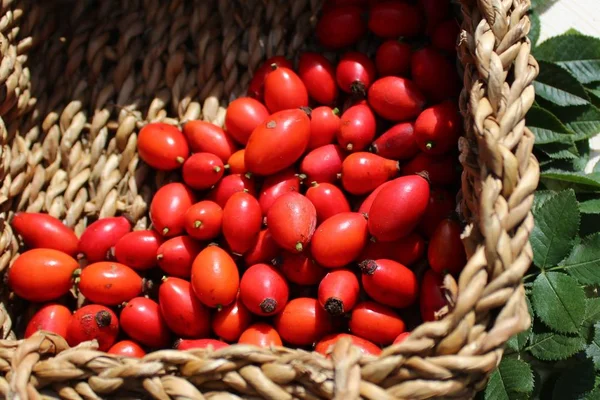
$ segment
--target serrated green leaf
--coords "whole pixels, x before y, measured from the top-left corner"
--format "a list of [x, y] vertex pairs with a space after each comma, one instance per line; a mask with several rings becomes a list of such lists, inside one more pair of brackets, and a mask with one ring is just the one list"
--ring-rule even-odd
[[565, 370], [558, 378], [554, 387], [552, 398], [554, 400], [575, 400], [580, 399], [582, 395], [594, 388], [595, 378], [594, 366], [590, 359], [583, 359]]
[[600, 298], [595, 297], [593, 298], [586, 298], [586, 309], [585, 314], [580, 331], [580, 336], [584, 338], [589, 342], [592, 340], [594, 333], [594, 326], [600, 319]]
[[531, 42], [532, 46], [534, 48], [539, 40], [540, 32], [540, 18], [538, 13], [534, 10], [533, 11], [529, 13], [529, 16], [531, 24], [530, 30], [528, 36]]
[[570, 28], [566, 31], [565, 31], [564, 35], [584, 35], [581, 32], [574, 28]]
[[533, 356], [542, 361], [554, 361], [566, 359], [584, 348], [584, 340], [580, 337], [575, 337], [562, 335], [555, 333], [547, 333], [537, 334], [533, 333], [531, 340], [531, 344], [528, 348]]
[[578, 115], [575, 120], [567, 122], [567, 127], [575, 132], [575, 141], [580, 140], [586, 140], [600, 133], [600, 109], [591, 104], [584, 108], [582, 113]]
[[555, 63], [559, 66], [567, 70], [581, 83], [586, 84], [593, 82], [600, 81], [600, 39], [594, 37], [582, 35], [577, 32], [571, 32], [571, 34], [567, 34], [554, 37], [547, 40], [534, 49], [534, 54], [537, 59]]
[[535, 48], [534, 52], [535, 59], [553, 62], [593, 59], [600, 59], [600, 39], [591, 36], [587, 36], [576, 33], [575, 35], [569, 34], [556, 36], [548, 39]]
[[576, 333], [578, 332], [585, 314], [585, 293], [573, 278], [565, 274], [557, 272], [550, 272], [546, 273], [542, 273], [535, 279], [532, 291], [532, 305], [536, 314], [544, 324], [555, 331], [562, 333]]
[[600, 59], [578, 59], [580, 60], [564, 61], [560, 61], [555, 63], [565, 69], [569, 71], [580, 83], [585, 84], [595, 82], [600, 80]]
[[549, 157], [552, 159], [563, 160], [577, 160], [580, 156], [578, 151], [574, 144], [560, 143], [550, 143], [545, 145], [539, 145], [538, 148], [542, 151]]
[[550, 189], [557, 190], [572, 188], [580, 192], [595, 192], [600, 190], [600, 173], [596, 173], [586, 174], [582, 172], [575, 172], [553, 169], [549, 169], [540, 174], [544, 184]]
[[577, 233], [579, 225], [580, 218], [577, 201], [574, 193], [571, 189], [559, 193], [549, 199], [540, 207], [534, 212], [535, 224], [530, 236], [530, 241], [534, 251], [534, 262], [538, 267], [543, 268], [556, 265], [567, 256], [572, 245], [573, 239]]
[[512, 358], [503, 358], [497, 370], [493, 371], [485, 391], [485, 400], [501, 400], [499, 399], [513, 400], [522, 398], [520, 395], [531, 393], [533, 389], [533, 374], [530, 365], [524, 361]]
[[592, 104], [576, 107], [562, 107], [554, 106], [551, 102], [546, 102], [540, 99], [540, 104], [543, 104], [545, 109], [546, 109], [553, 113], [569, 130], [574, 132], [573, 139], [574, 141], [578, 141], [588, 139], [594, 136], [600, 132], [600, 109]]
[[534, 200], [532, 208], [532, 210], [536, 210], [544, 204], [549, 199], [557, 194], [557, 192], [549, 190], [537, 190], [534, 194]]
[[[525, 331], [513, 336], [506, 342], [506, 346], [510, 349], [514, 351], [519, 351], [523, 349], [528, 343], [532, 333], [533, 324], [531, 324], [529, 328]], [[528, 296], [525, 297], [529, 313], [533, 317], [534, 314], [531, 306], [530, 301]]]
[[581, 106], [589, 104], [589, 98], [584, 88], [571, 73], [557, 65], [549, 62], [538, 61], [540, 68], [540, 72], [537, 78], [533, 83], [535, 89], [536, 95], [561, 107], [572, 106]]
[[579, 204], [580, 212], [584, 214], [600, 214], [600, 199], [591, 199], [589, 200], [581, 201]]
[[557, 117], [548, 110], [535, 106], [533, 106], [528, 112], [526, 118], [526, 122], [529, 129], [535, 134], [535, 145], [559, 142], [562, 143], [572, 143], [573, 139], [573, 132], [568, 129]]
[[589, 343], [586, 349], [586, 355], [592, 359], [594, 363], [596, 369], [600, 369], [600, 322], [596, 322], [594, 325], [594, 335], [592, 339], [591, 343]]
[[586, 285], [600, 284], [600, 233], [583, 238], [581, 242], [574, 247], [570, 254], [560, 265], [564, 267], [568, 273], [580, 283]]

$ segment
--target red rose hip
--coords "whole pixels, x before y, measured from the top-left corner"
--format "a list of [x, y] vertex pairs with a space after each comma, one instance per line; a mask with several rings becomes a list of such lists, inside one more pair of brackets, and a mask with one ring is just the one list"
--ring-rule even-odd
[[360, 266], [362, 273], [362, 286], [370, 297], [381, 304], [396, 308], [403, 308], [411, 305], [415, 302], [418, 291], [418, 283], [415, 274], [409, 269], [403, 265], [395, 261], [387, 259], [361, 261]]
[[81, 308], [74, 313], [71, 318], [67, 330], [67, 341], [71, 347], [73, 347], [85, 341], [96, 339], [99, 345], [98, 350], [103, 351], [107, 351], [115, 343], [119, 330], [119, 322], [117, 317], [114, 312], [105, 306], [95, 305], [88, 305]]
[[377, 194], [370, 208], [368, 224], [370, 233], [378, 240], [385, 241], [393, 241], [406, 236], [413, 231], [420, 220], [426, 209], [429, 201], [429, 184], [424, 177], [417, 175], [412, 175], [395, 179]]
[[316, 210], [313, 204], [304, 196], [296, 192], [290, 192], [281, 196], [273, 203], [267, 215], [267, 225], [274, 239], [283, 249], [294, 252], [302, 252], [311, 239], [315, 230], [317, 217]]
[[320, 305], [332, 316], [339, 316], [352, 310], [358, 299], [360, 288], [359, 282], [354, 272], [348, 269], [337, 269], [327, 273], [320, 283], [318, 290], [318, 297]]
[[280, 312], [288, 301], [289, 294], [289, 290], [287, 282], [283, 275], [277, 269], [270, 265], [264, 264], [256, 264], [247, 269], [243, 275], [240, 284], [240, 297], [243, 303], [249, 311], [257, 315], [264, 316], [269, 316], [274, 315]]
[[315, 261], [324, 267], [331, 268], [343, 267], [356, 259], [360, 254], [367, 242], [368, 238], [367, 222], [364, 215], [352, 212], [346, 212], [337, 214], [329, 218], [319, 225], [313, 237], [310, 249]]

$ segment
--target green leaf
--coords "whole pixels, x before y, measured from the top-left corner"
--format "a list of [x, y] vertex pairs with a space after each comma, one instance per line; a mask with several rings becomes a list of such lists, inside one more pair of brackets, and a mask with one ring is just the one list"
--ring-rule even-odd
[[531, 24], [530, 31], [528, 35], [529, 38], [533, 47], [537, 46], [536, 45], [539, 40], [540, 32], [540, 18], [538, 13], [534, 10], [529, 13], [529, 16]]
[[592, 104], [575, 107], [560, 107], [553, 104], [540, 98], [539, 103], [546, 109], [551, 112], [571, 131], [575, 133], [573, 140], [578, 141], [591, 138], [600, 132], [600, 109]]
[[585, 314], [585, 293], [573, 278], [565, 274], [557, 272], [550, 272], [546, 273], [542, 273], [535, 279], [532, 291], [532, 304], [536, 314], [547, 326], [555, 331], [562, 333], [576, 333], [578, 332]]
[[556, 62], [556, 64], [565, 69], [569, 71], [580, 83], [585, 84], [595, 82], [600, 80], [600, 59], [580, 60], [566, 61]]
[[529, 341], [531, 334], [531, 327], [525, 331], [511, 337], [506, 343], [506, 347], [516, 352], [521, 351], [526, 346]]
[[596, 89], [591, 89], [586, 87], [586, 91], [591, 101], [594, 106], [599, 107], [600, 105], [600, 90]]
[[554, 387], [552, 398], [554, 400], [575, 400], [580, 399], [582, 395], [594, 388], [595, 378], [594, 366], [590, 359], [584, 359], [564, 370], [564, 371], [558, 378]]
[[591, 342], [586, 349], [586, 353], [593, 361], [596, 369], [600, 369], [600, 322], [597, 322], [594, 326], [594, 336]]
[[600, 389], [598, 388], [590, 392], [585, 394], [585, 396], [581, 399], [584, 400], [596, 400], [600, 399]]
[[597, 173], [586, 174], [582, 172], [572, 172], [553, 169], [549, 169], [546, 171], [541, 173], [541, 177], [545, 185], [551, 189], [556, 190], [571, 188], [581, 192], [594, 192], [600, 190], [600, 173], [596, 172]]
[[565, 31], [564, 35], [584, 35], [581, 32], [574, 28], [570, 28], [566, 31]]
[[584, 88], [570, 72], [550, 62], [538, 61], [540, 68], [540, 72], [537, 78], [533, 83], [535, 89], [536, 95], [559, 106], [565, 107], [568, 106], [580, 106], [589, 104], [589, 98]]
[[540, 107], [534, 106], [527, 112], [526, 120], [527, 126], [535, 135], [535, 145], [559, 142], [562, 143], [572, 143], [573, 139], [573, 132], [568, 129], [556, 116], [549, 111]]
[[600, 80], [600, 39], [579, 34], [568, 34], [554, 37], [547, 40], [539, 45], [534, 51], [536, 59], [554, 63], [567, 70], [580, 82], [584, 84], [594, 82]]
[[566, 61], [586, 59], [600, 59], [600, 39], [590, 36], [580, 35], [582, 34], [571, 35], [567, 34], [552, 37], [546, 40], [542, 43], [534, 50], [534, 54], [537, 59], [554, 62], [555, 61]]
[[562, 335], [555, 333], [547, 333], [537, 334], [533, 333], [531, 341], [531, 345], [528, 348], [533, 356], [542, 361], [553, 361], [566, 359], [584, 348], [584, 340], [580, 337], [574, 337]]
[[589, 91], [588, 92], [593, 94], [597, 97], [600, 98], [600, 89], [594, 88], [585, 88]]
[[552, 159], [565, 160], [577, 160], [580, 156], [578, 151], [574, 144], [560, 143], [551, 143], [544, 145], [539, 145], [539, 149]]
[[[510, 349], [514, 351], [521, 351], [528, 343], [532, 333], [532, 323], [529, 328], [525, 331], [513, 336], [506, 342], [506, 346]], [[530, 301], [529, 302], [529, 297], [525, 297], [529, 313], [533, 317], [533, 312]]]
[[497, 370], [492, 373], [484, 394], [486, 400], [494, 400], [507, 399], [505, 400], [521, 399], [523, 394], [531, 393], [533, 390], [533, 374], [530, 365], [524, 361], [512, 358], [503, 358]]
[[574, 160], [572, 160], [572, 170], [575, 172], [584, 172], [587, 165], [587, 163], [589, 159], [589, 155], [585, 153], [581, 157]]
[[581, 201], [579, 204], [580, 212], [584, 214], [600, 214], [600, 199], [591, 199], [589, 200]]
[[594, 298], [586, 298], [586, 309], [585, 314], [580, 331], [580, 335], [584, 338], [589, 342], [591, 341], [594, 335], [594, 326], [600, 319], [600, 298], [596, 297]]
[[581, 111], [574, 120], [567, 120], [566, 126], [576, 133], [574, 140], [582, 140], [589, 139], [600, 132], [600, 109], [599, 109], [591, 104], [588, 106], [581, 109]]
[[568, 273], [580, 283], [589, 285], [600, 284], [600, 233], [583, 238], [581, 242], [574, 247], [571, 253], [560, 265], [566, 269]]
[[588, 86], [586, 87], [586, 91], [588, 94], [592, 103], [595, 107], [600, 107], [600, 84], [599, 86], [597, 82], [592, 86]]
[[580, 216], [577, 201], [574, 193], [571, 189], [559, 193], [549, 199], [540, 207], [534, 212], [535, 224], [530, 236], [530, 241], [534, 251], [534, 262], [538, 267], [542, 268], [555, 265], [567, 256], [572, 245], [573, 239], [577, 233], [580, 220]]
[[534, 211], [541, 207], [541, 206], [545, 204], [546, 201], [557, 194], [557, 192], [549, 190], [537, 190], [534, 194], [534, 203], [533, 201], [532, 211]]

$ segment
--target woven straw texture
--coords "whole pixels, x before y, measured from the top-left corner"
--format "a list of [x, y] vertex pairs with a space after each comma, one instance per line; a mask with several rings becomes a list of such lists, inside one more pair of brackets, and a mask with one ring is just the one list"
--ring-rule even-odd
[[[538, 164], [531, 152], [535, 136], [526, 128], [524, 117], [534, 100], [533, 82], [539, 67], [530, 54], [528, 0], [461, 0], [463, 27], [459, 39], [459, 56], [464, 72], [464, 88], [460, 100], [466, 132], [459, 142], [462, 166], [462, 213], [468, 224], [463, 237], [469, 260], [458, 281], [448, 278], [446, 284], [454, 306], [444, 319], [419, 326], [404, 343], [385, 349], [380, 357], [363, 356], [346, 341], [340, 341], [329, 359], [315, 353], [285, 348], [261, 349], [237, 344], [217, 351], [157, 351], [140, 360], [117, 358], [95, 350], [95, 343], [85, 343], [71, 350], [61, 337], [36, 335], [26, 340], [16, 340], [15, 329], [22, 309], [3, 284], [0, 293], [0, 394], [12, 399], [64, 398], [68, 399], [129, 398], [184, 399], [376, 399], [470, 398], [484, 387], [487, 377], [500, 361], [506, 339], [530, 326], [521, 279], [533, 259], [528, 237], [534, 223], [530, 210], [539, 176]], [[148, 121], [163, 121], [177, 125], [196, 118], [223, 125], [226, 102], [244, 93], [252, 72], [267, 57], [281, 54], [293, 59], [311, 38], [321, 4], [319, 0], [169, 0], [38, 1], [32, 0], [1, 0], [0, 5], [0, 272], [3, 276], [20, 247], [7, 222], [15, 211], [48, 212], [81, 233], [90, 220], [126, 212], [134, 218], [138, 228], [146, 228], [148, 203], [156, 188], [175, 177], [152, 173], [136, 155], [136, 132]]]

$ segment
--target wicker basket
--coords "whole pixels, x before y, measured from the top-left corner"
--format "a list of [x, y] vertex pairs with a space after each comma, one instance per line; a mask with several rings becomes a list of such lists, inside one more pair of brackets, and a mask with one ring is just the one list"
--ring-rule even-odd
[[[469, 260], [457, 283], [449, 277], [445, 283], [454, 298], [454, 307], [444, 319], [419, 326], [404, 343], [385, 349], [380, 357], [363, 356], [345, 340], [337, 344], [330, 359], [306, 351], [283, 348], [261, 349], [237, 344], [217, 351], [157, 351], [140, 360], [119, 358], [95, 351], [95, 343], [85, 343], [71, 350], [59, 336], [36, 335], [26, 340], [16, 340], [17, 316], [24, 312], [3, 284], [0, 308], [0, 393], [11, 399], [65, 398], [70, 399], [124, 398], [189, 399], [288, 398], [383, 399], [470, 398], [484, 387], [487, 377], [500, 361], [506, 339], [530, 326], [521, 279], [533, 259], [528, 237], [534, 223], [530, 210], [539, 175], [538, 163], [531, 153], [535, 137], [525, 126], [524, 116], [535, 99], [532, 84], [539, 67], [530, 54], [528, 0], [462, 0], [462, 30], [459, 40], [459, 54], [464, 71], [464, 88], [460, 101], [467, 133], [460, 140], [462, 175], [462, 213], [468, 224], [463, 237]], [[282, 53], [292, 59], [310, 39], [321, 4], [319, 0], [185, 0], [62, 1], [2, 0], [0, 24], [0, 176], [3, 180], [0, 192], [0, 271], [4, 274], [20, 247], [7, 222], [15, 210], [46, 211], [81, 233], [89, 219], [128, 212], [141, 228], [147, 226], [147, 206], [154, 190], [173, 177], [152, 173], [136, 155], [136, 132], [147, 122], [160, 120], [175, 124], [198, 118], [223, 125], [226, 102], [244, 93], [252, 72], [265, 58]]]

